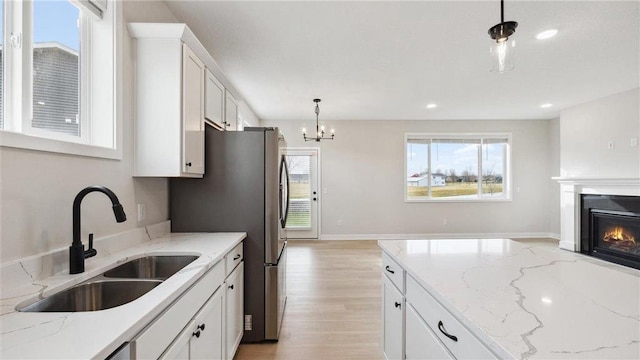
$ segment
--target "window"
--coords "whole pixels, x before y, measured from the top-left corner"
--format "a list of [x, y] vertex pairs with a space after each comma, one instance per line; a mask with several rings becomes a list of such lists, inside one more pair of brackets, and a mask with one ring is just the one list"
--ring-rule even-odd
[[406, 134], [405, 139], [405, 200], [410, 201], [477, 201], [506, 200], [510, 199], [510, 191], [509, 180], [510, 168], [509, 164], [511, 135], [507, 133], [499, 134]]
[[121, 21], [121, 5], [111, 0], [47, 0], [13, 1], [1, 0], [2, 38], [2, 73], [0, 91], [0, 145], [5, 146], [110, 158], [121, 158], [122, 154], [118, 111], [117, 70], [115, 66], [120, 44], [115, 40], [120, 32], [117, 26]]

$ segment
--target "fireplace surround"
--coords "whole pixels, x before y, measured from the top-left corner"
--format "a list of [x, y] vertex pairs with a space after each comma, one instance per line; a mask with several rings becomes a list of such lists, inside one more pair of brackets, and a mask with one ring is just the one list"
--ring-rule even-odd
[[[566, 250], [581, 252], [587, 254], [588, 250], [583, 247], [582, 234], [585, 232], [582, 230], [583, 206], [582, 201], [583, 195], [623, 196], [640, 198], [640, 178], [596, 178], [574, 177], [556, 177], [554, 178], [560, 185], [561, 221], [559, 241], [559, 247]], [[612, 211], [619, 211], [626, 212], [618, 209]]]
[[580, 252], [612, 262], [640, 269], [640, 197], [635, 196], [602, 195], [590, 194], [581, 194], [580, 228]]

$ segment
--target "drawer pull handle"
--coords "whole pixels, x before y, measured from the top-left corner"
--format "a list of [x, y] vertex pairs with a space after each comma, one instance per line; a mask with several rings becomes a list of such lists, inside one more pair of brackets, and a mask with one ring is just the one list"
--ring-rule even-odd
[[387, 271], [390, 273], [394, 274], [396, 272], [392, 270], [391, 270], [389, 266], [386, 266], [385, 269]]
[[438, 329], [446, 336], [455, 342], [459, 341], [458, 340], [458, 338], [456, 336], [448, 334], [444, 328], [443, 322], [439, 320], [438, 325]]
[[192, 336], [196, 336], [196, 338], [199, 338], [201, 334], [201, 332], [202, 331], [198, 330], [197, 331], [192, 333]]
[[232, 259], [235, 261], [241, 258], [241, 256], [242, 255], [238, 254]]
[[401, 307], [401, 303], [397, 302], [395, 302], [395, 306], [396, 308], [400, 308]]

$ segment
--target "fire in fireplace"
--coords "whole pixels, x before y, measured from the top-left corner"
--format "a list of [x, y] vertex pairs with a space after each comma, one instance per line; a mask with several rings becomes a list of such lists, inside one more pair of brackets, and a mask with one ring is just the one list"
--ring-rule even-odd
[[640, 269], [640, 197], [600, 195], [582, 195], [581, 227], [581, 252], [612, 262]]
[[638, 247], [636, 243], [635, 238], [629, 231], [622, 227], [616, 227], [611, 230], [604, 233], [602, 240], [612, 249], [616, 249], [621, 251], [630, 252]]

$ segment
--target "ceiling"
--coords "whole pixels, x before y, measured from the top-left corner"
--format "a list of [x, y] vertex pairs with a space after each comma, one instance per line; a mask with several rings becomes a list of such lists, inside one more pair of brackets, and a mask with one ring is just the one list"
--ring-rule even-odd
[[[504, 74], [490, 73], [489, 38], [487, 31], [500, 20], [499, 1], [374, 1], [297, 1], [271, 2], [174, 0], [165, 2], [178, 19], [186, 23], [210, 52], [243, 98], [260, 118], [266, 120], [315, 120], [313, 98], [322, 98], [320, 120], [531, 119], [548, 119], [558, 116], [561, 109], [638, 87], [640, 75], [640, 10], [638, 1], [505, 1], [505, 19], [519, 22], [516, 34], [516, 70]], [[551, 27], [560, 30], [556, 36], [547, 40], [536, 40], [536, 34]], [[436, 109], [426, 109], [427, 103], [437, 103]], [[543, 103], [552, 103], [552, 108], [540, 108]]]

